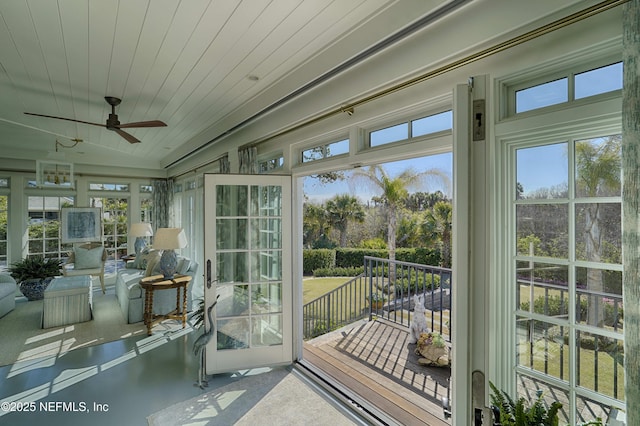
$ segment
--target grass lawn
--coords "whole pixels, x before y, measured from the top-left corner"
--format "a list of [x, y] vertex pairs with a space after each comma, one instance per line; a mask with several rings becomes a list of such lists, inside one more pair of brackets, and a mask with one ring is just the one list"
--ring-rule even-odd
[[330, 277], [318, 278], [311, 277], [303, 279], [303, 305], [315, 299], [336, 288], [350, 280], [353, 277]]

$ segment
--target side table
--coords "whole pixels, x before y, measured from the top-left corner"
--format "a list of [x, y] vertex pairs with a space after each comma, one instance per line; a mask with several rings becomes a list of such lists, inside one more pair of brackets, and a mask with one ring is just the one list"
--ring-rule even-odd
[[[182, 328], [186, 328], [187, 312], [187, 290], [192, 277], [188, 275], [182, 275], [176, 274], [173, 279], [166, 279], [161, 275], [157, 275], [146, 277], [141, 279], [140, 284], [145, 291], [144, 321], [147, 328], [148, 335], [152, 334], [151, 330], [154, 324], [166, 319], [176, 319], [182, 321]], [[153, 313], [153, 297], [154, 291], [169, 289], [176, 289], [176, 309], [166, 314], [158, 315]], [[180, 294], [182, 288], [182, 305]]]

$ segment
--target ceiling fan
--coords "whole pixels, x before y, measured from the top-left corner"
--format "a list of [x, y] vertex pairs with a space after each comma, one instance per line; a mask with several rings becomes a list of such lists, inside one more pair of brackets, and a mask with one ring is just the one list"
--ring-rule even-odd
[[162, 127], [167, 126], [163, 121], [156, 120], [136, 122], [121, 124], [115, 111], [115, 107], [121, 103], [121, 99], [113, 97], [107, 96], [103, 99], [111, 106], [112, 110], [105, 124], [96, 123], [73, 119], [40, 114], [25, 112], [24, 114], [35, 116], [58, 119], [69, 121], [82, 123], [96, 126], [105, 127], [106, 129], [114, 131], [130, 143], [140, 143], [140, 140], [139, 140], [130, 134], [122, 130], [125, 128], [139, 128]]

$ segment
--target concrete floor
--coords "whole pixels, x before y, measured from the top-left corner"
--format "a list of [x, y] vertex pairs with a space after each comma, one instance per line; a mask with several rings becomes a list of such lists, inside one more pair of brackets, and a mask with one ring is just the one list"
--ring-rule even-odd
[[[165, 420], [164, 424], [212, 425], [221, 424], [262, 424], [248, 419], [263, 418], [279, 419], [278, 424], [356, 424], [362, 422], [306, 382], [304, 390], [291, 399], [292, 387], [300, 389], [300, 383], [284, 385], [283, 378], [295, 374], [290, 366], [277, 369], [252, 370], [209, 377], [209, 387], [202, 390], [194, 385], [198, 366], [191, 349], [195, 335], [181, 330], [171, 335], [158, 335], [130, 338], [95, 346], [73, 350], [60, 357], [0, 367], [0, 424], [7, 425], [109, 425], [148, 425], [147, 417], [170, 407], [168, 411], [191, 410], [199, 403], [201, 412], [177, 416], [177, 420]], [[204, 407], [200, 402], [215, 399], [216, 410]], [[255, 382], [239, 391], [236, 387], [252, 377]], [[231, 401], [221, 403], [225, 395], [234, 395]], [[313, 417], [304, 407], [315, 407]]]

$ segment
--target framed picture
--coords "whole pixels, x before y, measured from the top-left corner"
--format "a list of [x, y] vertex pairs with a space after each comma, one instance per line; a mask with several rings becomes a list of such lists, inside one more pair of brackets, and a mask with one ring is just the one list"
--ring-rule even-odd
[[102, 237], [102, 230], [101, 217], [102, 213], [101, 208], [83, 207], [66, 207], [61, 209], [61, 237], [62, 243], [90, 242], [97, 241], [101, 241]]

